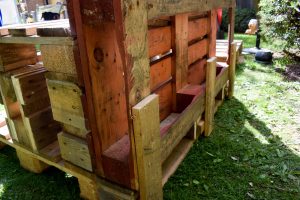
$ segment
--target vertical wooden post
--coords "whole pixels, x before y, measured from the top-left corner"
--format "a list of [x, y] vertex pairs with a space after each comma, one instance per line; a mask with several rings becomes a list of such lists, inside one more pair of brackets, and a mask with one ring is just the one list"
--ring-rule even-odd
[[229, 80], [228, 97], [231, 98], [232, 98], [234, 94], [234, 87], [235, 77], [236, 61], [236, 49], [237, 45], [234, 41], [230, 46], [231, 46], [230, 58], [229, 63]]
[[206, 79], [206, 94], [205, 113], [205, 136], [209, 136], [211, 133], [213, 129], [214, 108], [215, 102], [215, 89], [216, 69], [216, 62], [217, 58], [216, 57], [212, 57], [214, 58], [210, 58], [207, 62]]
[[231, 48], [231, 44], [234, 40], [234, 36], [235, 20], [235, 7], [232, 7], [228, 9], [229, 22], [228, 29], [228, 45], [229, 43], [228, 53], [229, 57], [227, 62], [229, 65], [230, 58], [231, 54], [230, 56]]
[[138, 104], [132, 108], [133, 115], [134, 133], [135, 142], [136, 146], [136, 151], [139, 180], [140, 192], [140, 200], [151, 200], [153, 199], [158, 200], [163, 200], [162, 183], [162, 176], [161, 153], [161, 146], [159, 114], [159, 106], [158, 95], [150, 95]]
[[217, 11], [215, 10], [211, 10], [209, 13], [209, 31], [210, 31], [209, 36], [209, 55], [207, 55], [211, 58], [216, 56], [216, 48], [217, 30]]
[[176, 100], [177, 96], [177, 91], [179, 90], [186, 84], [188, 67], [188, 14], [178, 14], [173, 17], [172, 20], [173, 27], [172, 28], [172, 48], [174, 51], [175, 56], [173, 56], [172, 74], [173, 80], [173, 110], [177, 110], [177, 104]]
[[96, 181], [94, 180], [89, 180], [89, 181], [85, 179], [79, 179], [78, 177], [78, 181], [80, 189], [80, 197], [84, 198], [82, 199], [93, 200], [97, 200], [99, 199], [99, 195]]

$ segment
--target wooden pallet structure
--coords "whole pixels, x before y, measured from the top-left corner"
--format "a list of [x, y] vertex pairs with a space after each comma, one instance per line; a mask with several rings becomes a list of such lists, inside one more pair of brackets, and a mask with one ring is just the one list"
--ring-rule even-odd
[[[110, 1], [98, 2], [91, 0], [69, 0], [67, 4], [70, 19], [0, 28], [1, 83], [1, 92], [6, 110], [11, 139], [0, 137], [0, 141], [15, 148], [23, 166], [31, 171], [40, 172], [50, 165], [78, 177], [82, 197], [89, 199], [163, 199], [162, 187], [176, 170], [198, 137], [202, 135], [209, 136], [213, 129], [214, 114], [226, 96], [233, 97], [237, 45], [233, 41], [235, 0], [185, 0], [175, 1]], [[216, 57], [216, 11], [219, 7], [229, 9], [229, 19], [228, 60], [219, 63]]]
[[[228, 58], [228, 53], [229, 45], [228, 40], [217, 40], [216, 45], [216, 53], [217, 61], [220, 62], [227, 62]], [[239, 58], [242, 54], [243, 46], [243, 41], [241, 40], [234, 40], [237, 46], [236, 48], [236, 52], [237, 62], [239, 62]]]

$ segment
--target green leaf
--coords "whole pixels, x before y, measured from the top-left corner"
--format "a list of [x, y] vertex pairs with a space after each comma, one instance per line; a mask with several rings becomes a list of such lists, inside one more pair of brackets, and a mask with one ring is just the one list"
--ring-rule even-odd
[[197, 180], [193, 180], [193, 182], [192, 180], [193, 184], [198, 185], [201, 183]]

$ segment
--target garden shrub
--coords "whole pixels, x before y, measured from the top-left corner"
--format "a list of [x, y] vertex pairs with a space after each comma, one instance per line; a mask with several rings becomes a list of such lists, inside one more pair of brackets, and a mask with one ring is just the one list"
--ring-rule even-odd
[[[244, 33], [248, 28], [248, 24], [251, 19], [256, 19], [256, 13], [255, 9], [251, 9], [245, 8], [241, 9], [237, 8], [235, 14], [235, 32], [242, 33]], [[222, 22], [221, 29], [225, 31], [228, 31], [228, 11], [224, 9], [223, 12], [223, 18]]]
[[287, 49], [291, 48], [296, 49], [300, 48], [300, 0], [261, 0], [259, 5], [260, 9], [259, 15], [261, 19], [260, 23], [263, 35], [268, 38], [276, 38], [285, 41], [285, 48]]

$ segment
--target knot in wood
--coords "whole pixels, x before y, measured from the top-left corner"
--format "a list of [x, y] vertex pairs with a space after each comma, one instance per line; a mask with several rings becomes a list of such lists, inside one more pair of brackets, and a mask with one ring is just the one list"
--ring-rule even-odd
[[100, 48], [95, 48], [94, 51], [94, 57], [97, 62], [103, 62], [104, 58], [104, 54], [102, 49]]

